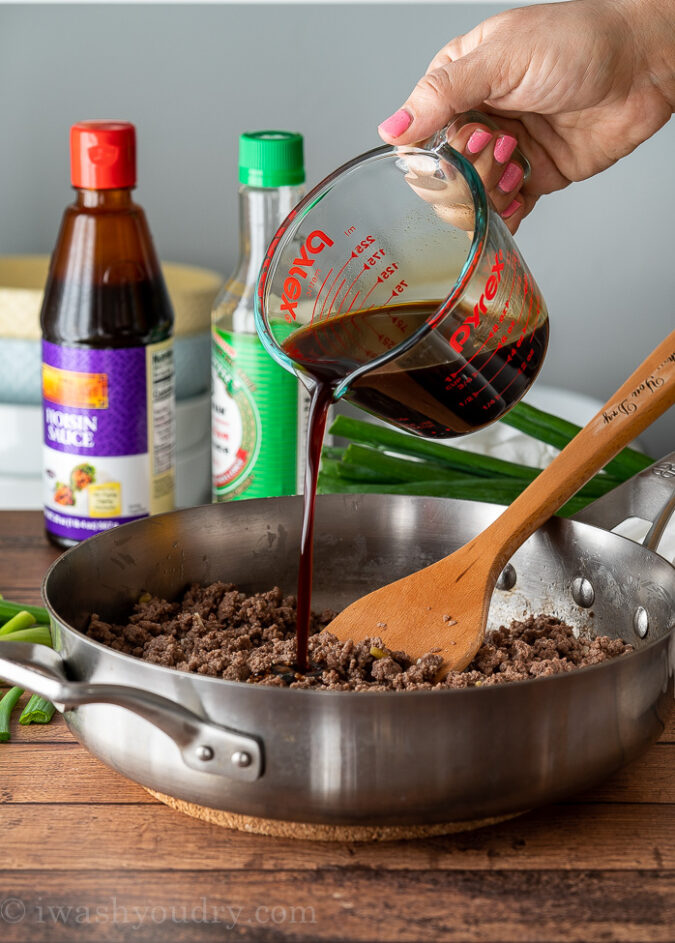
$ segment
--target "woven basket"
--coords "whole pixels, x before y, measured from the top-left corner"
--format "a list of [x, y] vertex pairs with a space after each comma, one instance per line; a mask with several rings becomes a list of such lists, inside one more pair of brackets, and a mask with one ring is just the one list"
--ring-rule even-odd
[[[28, 340], [39, 340], [41, 336], [39, 318], [49, 261], [49, 256], [0, 256], [0, 338]], [[162, 268], [175, 313], [175, 337], [209, 331], [211, 308], [223, 280], [221, 275], [211, 270], [173, 263], [162, 263]]]

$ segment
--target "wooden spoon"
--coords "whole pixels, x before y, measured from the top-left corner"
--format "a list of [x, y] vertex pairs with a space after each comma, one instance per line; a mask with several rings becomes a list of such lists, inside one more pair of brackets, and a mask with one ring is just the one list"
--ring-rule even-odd
[[505, 564], [522, 543], [622, 449], [675, 402], [675, 330], [646, 359], [599, 412], [521, 494], [487, 529], [460, 549], [436, 563], [362, 597], [340, 613], [325, 629], [343, 640], [380, 636], [389, 650], [404, 650], [415, 658], [435, 649], [445, 658], [439, 677], [451, 670], [462, 670], [470, 663], [483, 641], [490, 600], [497, 580]]

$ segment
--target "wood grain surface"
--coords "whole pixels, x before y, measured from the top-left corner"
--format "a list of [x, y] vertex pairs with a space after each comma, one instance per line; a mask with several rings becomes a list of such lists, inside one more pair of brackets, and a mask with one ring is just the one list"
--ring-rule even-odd
[[[481, 943], [648, 941], [671, 943], [675, 936], [675, 715], [666, 730], [645, 755], [593, 791], [496, 826], [452, 836], [372, 845], [292, 841], [234, 832], [181, 816], [153, 800], [142, 788], [104, 766], [73, 739], [59, 715], [48, 726], [12, 727], [12, 742], [0, 746], [0, 941], [11, 943], [76, 943], [80, 941], [195, 943], [232, 940], [283, 941], [461, 941]], [[36, 604], [42, 575], [58, 553], [43, 540], [41, 515], [34, 512], [1, 512], [0, 517], [0, 590], [8, 598]]]

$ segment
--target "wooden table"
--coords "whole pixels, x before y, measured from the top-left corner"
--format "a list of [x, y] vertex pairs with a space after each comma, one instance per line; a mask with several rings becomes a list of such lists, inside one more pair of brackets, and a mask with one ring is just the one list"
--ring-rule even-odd
[[[11, 743], [0, 745], [0, 941], [75, 943], [79, 941], [294, 941], [580, 941], [672, 941], [675, 937], [675, 722], [642, 758], [591, 793], [479, 831], [421, 841], [367, 845], [291, 841], [237, 833], [181, 816], [150, 798], [143, 789], [102, 765], [72, 738], [59, 715], [47, 726], [13, 727]], [[57, 553], [44, 540], [40, 513], [3, 511], [0, 515], [0, 589], [7, 598], [36, 604], [42, 575]]]

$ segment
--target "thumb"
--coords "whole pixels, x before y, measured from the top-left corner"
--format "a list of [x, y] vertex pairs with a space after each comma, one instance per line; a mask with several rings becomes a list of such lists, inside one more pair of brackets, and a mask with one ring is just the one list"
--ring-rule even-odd
[[379, 125], [378, 132], [387, 143], [406, 144], [424, 140], [448, 123], [454, 115], [480, 106], [487, 100], [496, 96], [497, 91], [503, 95], [503, 89], [494, 89], [493, 78], [499, 76], [500, 69], [487, 48], [476, 50], [454, 61], [448, 61], [426, 73], [417, 84], [409, 98], [399, 110]]

